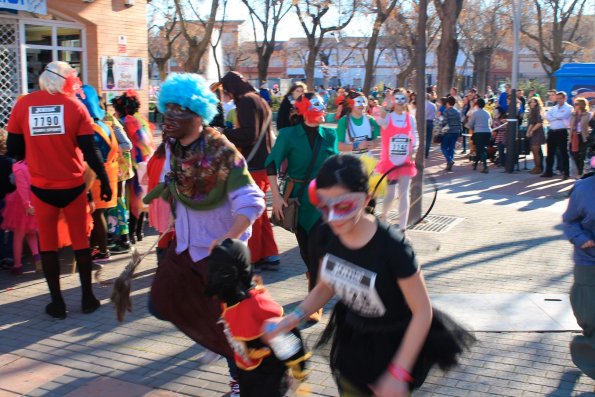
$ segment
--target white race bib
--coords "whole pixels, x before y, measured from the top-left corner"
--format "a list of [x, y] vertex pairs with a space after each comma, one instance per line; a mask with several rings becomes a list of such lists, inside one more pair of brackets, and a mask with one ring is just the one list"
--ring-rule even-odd
[[377, 274], [361, 267], [330, 254], [326, 254], [323, 259], [321, 271], [321, 279], [334, 288], [335, 294], [339, 296], [342, 302], [347, 305], [350, 309], [365, 317], [380, 317], [385, 314], [386, 309], [375, 288], [375, 282]]
[[408, 137], [401, 135], [397, 135], [392, 137], [390, 141], [390, 156], [409, 156], [409, 144], [410, 140]]
[[64, 115], [64, 105], [48, 105], [46, 106], [33, 106], [29, 107], [29, 119], [30, 135], [34, 137], [35, 136], [52, 135], [65, 134]]

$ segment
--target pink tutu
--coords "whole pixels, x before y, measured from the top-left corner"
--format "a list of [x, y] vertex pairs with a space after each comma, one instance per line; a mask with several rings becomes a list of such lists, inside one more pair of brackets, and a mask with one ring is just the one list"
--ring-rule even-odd
[[[417, 170], [416, 166], [414, 162], [410, 160], [406, 160], [404, 164], [400, 166], [389, 174], [387, 177], [388, 180], [393, 180], [397, 179], [402, 176], [408, 176], [413, 177], [417, 175]], [[383, 174], [388, 171], [395, 166], [391, 161], [387, 159], [379, 162], [376, 168], [376, 173]]]
[[37, 231], [37, 224], [35, 218], [35, 216], [27, 215], [26, 211], [26, 207], [17, 191], [11, 193], [6, 196], [6, 203], [2, 212], [3, 220], [1, 228], [5, 230], [15, 231], [16, 230], [24, 231], [28, 233]]

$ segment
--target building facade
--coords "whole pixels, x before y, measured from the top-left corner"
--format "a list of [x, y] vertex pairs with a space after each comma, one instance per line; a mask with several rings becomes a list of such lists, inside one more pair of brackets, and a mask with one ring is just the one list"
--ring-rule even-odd
[[128, 89], [133, 89], [138, 92], [143, 104], [147, 103], [148, 72], [147, 39], [147, 0], [5, 0], [0, 2], [0, 127], [4, 127], [14, 103], [19, 96], [39, 89], [38, 77], [48, 63], [55, 61], [66, 61], [78, 70], [82, 81], [93, 86], [108, 99]]

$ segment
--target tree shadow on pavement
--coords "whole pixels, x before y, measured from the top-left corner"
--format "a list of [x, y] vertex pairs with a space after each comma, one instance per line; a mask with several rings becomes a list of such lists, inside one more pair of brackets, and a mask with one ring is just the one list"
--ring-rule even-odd
[[523, 174], [512, 174], [502, 175], [492, 178], [487, 174], [483, 179], [477, 180], [480, 176], [464, 174], [457, 174], [453, 175], [442, 173], [435, 173], [434, 175], [439, 185], [439, 189], [444, 192], [454, 194], [466, 204], [480, 203], [485, 200], [493, 200], [498, 205], [518, 204], [525, 203], [518, 211], [530, 211], [548, 207], [558, 201], [566, 199], [575, 181], [570, 180], [536, 178], [535, 176]]

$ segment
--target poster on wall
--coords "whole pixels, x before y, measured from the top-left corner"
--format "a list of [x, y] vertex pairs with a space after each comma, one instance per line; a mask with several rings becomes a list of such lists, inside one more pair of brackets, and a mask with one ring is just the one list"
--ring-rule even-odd
[[144, 62], [143, 58], [129, 57], [118, 57], [120, 56], [109, 57], [103, 56], [101, 60], [102, 91], [124, 91], [129, 89], [138, 90], [142, 89], [146, 83], [143, 81], [144, 71]]

